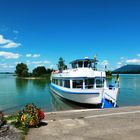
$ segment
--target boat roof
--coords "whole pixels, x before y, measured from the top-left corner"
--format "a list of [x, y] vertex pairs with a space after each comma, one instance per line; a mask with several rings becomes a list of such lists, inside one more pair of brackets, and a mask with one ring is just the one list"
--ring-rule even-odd
[[92, 59], [77, 59], [71, 62], [70, 63], [70, 64], [79, 62], [84, 61], [89, 61], [93, 63], [98, 62], [98, 60]]

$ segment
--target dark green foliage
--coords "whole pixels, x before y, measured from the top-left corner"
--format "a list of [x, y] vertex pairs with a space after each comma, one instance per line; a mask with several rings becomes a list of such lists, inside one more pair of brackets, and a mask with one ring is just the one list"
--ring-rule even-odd
[[47, 72], [47, 74], [52, 74], [50, 73], [54, 70], [53, 69], [49, 69], [48, 67]]
[[45, 67], [43, 66], [39, 66], [34, 69], [33, 70], [32, 75], [36, 77], [43, 76], [41, 75], [47, 74], [47, 71]]
[[63, 62], [65, 62], [63, 58], [61, 57], [60, 57], [57, 65], [59, 70], [61, 71], [67, 69], [67, 65], [65, 65], [65, 63]]
[[27, 65], [23, 63], [18, 63], [20, 64], [17, 64], [15, 73], [16, 73], [18, 77], [28, 77], [29, 76], [28, 69]]
[[43, 66], [38, 66], [40, 67], [36, 67], [34, 70], [33, 69], [32, 76], [39, 77], [43, 76], [46, 77], [46, 75], [50, 74], [48, 75], [50, 75], [53, 70], [51, 69], [47, 69]]
[[112, 72], [110, 71], [106, 71], [106, 76], [108, 77], [112, 77]]

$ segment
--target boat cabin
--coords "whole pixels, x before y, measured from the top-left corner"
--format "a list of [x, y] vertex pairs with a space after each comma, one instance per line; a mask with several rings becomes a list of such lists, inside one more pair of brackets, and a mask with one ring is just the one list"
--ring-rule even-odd
[[66, 79], [62, 78], [52, 78], [52, 83], [59, 86], [67, 88], [76, 89], [87, 89], [100, 88], [104, 87], [106, 84], [105, 78], [104, 77], [100, 78], [102, 77], [97, 78], [99, 77], [93, 78], [82, 78], [82, 76], [79, 80], [79, 78], [64, 78]]
[[97, 70], [97, 67], [96, 67], [98, 60], [94, 59], [79, 59], [75, 60], [70, 63], [73, 69], [76, 68], [94, 68], [92, 69]]

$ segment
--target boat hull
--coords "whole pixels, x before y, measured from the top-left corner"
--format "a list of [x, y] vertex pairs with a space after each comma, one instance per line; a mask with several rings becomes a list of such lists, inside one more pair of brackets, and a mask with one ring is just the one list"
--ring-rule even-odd
[[75, 102], [84, 104], [88, 104], [97, 105], [102, 103], [102, 98], [103, 96], [101, 88], [99, 91], [99, 89], [95, 90], [76, 90], [64, 88], [58, 86], [53, 84], [50, 84], [50, 88], [52, 92], [56, 94], [65, 99]]

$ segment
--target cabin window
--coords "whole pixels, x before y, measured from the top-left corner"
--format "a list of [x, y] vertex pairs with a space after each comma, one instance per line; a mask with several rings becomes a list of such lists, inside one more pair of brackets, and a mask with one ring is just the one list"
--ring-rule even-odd
[[84, 63], [84, 67], [88, 67], [88, 61], [85, 61]]
[[91, 67], [91, 61], [85, 61], [84, 63], [84, 67]]
[[83, 67], [83, 62], [81, 61], [78, 62], [78, 67]]
[[55, 79], [52, 79], [52, 83], [55, 83]]
[[72, 68], [77, 68], [77, 64], [76, 63], [72, 63]]
[[55, 84], [58, 85], [58, 79], [55, 79]]
[[61, 78], [59, 81], [59, 86], [63, 86], [63, 82]]
[[64, 87], [69, 88], [70, 88], [70, 80], [64, 80]]
[[96, 79], [96, 88], [100, 88], [104, 86], [104, 79]]
[[73, 88], [83, 88], [83, 80], [73, 80]]
[[86, 89], [90, 89], [94, 87], [94, 79], [92, 78], [90, 79], [85, 79], [85, 87]]

